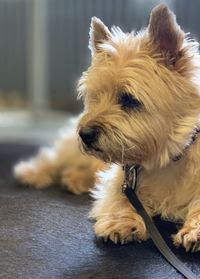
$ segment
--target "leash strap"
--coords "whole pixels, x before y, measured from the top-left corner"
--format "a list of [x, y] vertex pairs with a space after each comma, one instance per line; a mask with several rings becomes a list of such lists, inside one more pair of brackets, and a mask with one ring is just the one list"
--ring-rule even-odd
[[122, 187], [122, 191], [127, 197], [129, 201], [132, 205], [142, 217], [144, 220], [147, 230], [150, 235], [152, 240], [160, 252], [171, 265], [176, 268], [176, 270], [180, 272], [186, 279], [198, 279], [198, 277], [180, 261], [170, 249], [167, 245], [154, 223], [152, 219], [148, 214], [134, 191], [137, 183], [137, 174], [138, 166], [133, 166], [129, 167], [127, 164], [124, 168], [125, 168], [125, 181], [123, 186]]

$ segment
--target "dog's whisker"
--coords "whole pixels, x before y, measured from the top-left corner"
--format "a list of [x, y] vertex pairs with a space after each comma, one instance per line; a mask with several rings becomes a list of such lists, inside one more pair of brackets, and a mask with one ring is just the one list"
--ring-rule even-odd
[[135, 148], [135, 144], [130, 147], [125, 149], [125, 151], [129, 151]]

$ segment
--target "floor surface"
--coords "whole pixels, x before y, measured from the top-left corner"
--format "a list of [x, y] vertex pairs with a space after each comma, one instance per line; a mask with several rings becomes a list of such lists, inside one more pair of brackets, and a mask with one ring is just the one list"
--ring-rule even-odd
[[[58, 187], [54, 187], [40, 191], [23, 187], [15, 182], [12, 176], [11, 171], [13, 164], [20, 158], [24, 158], [36, 152], [37, 146], [28, 145], [0, 144], [0, 202], [0, 279], [91, 279], [95, 278], [100, 279], [156, 279], [183, 278], [162, 257], [154, 246], [151, 240], [139, 244], [133, 243], [122, 246], [109, 243], [103, 243], [103, 241], [95, 239], [92, 229], [92, 224], [87, 217], [92, 200], [88, 195], [79, 196], [75, 196], [62, 190]], [[177, 249], [173, 248], [177, 256], [200, 277], [200, 253], [193, 254], [187, 253], [182, 249]], [[175, 231], [175, 227], [172, 223], [156, 221], [166, 239], [171, 246], [170, 234]]]

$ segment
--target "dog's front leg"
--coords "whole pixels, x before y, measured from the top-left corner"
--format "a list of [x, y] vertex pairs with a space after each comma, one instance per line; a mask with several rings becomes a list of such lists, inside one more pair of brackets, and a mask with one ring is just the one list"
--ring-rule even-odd
[[119, 242], [122, 244], [126, 243], [130, 241], [139, 241], [147, 239], [146, 227], [142, 218], [130, 204], [129, 202], [122, 192], [121, 186], [122, 186], [124, 175], [123, 171], [118, 167], [115, 171], [114, 178], [109, 178], [112, 176], [111, 173], [106, 174], [108, 178], [107, 182], [101, 180], [101, 185], [97, 186], [97, 190], [93, 192], [96, 199], [93, 207], [90, 216], [97, 220], [94, 226], [94, 230], [97, 237], [101, 237], [105, 240], [109, 239], [116, 243]]
[[190, 204], [188, 213], [184, 225], [183, 223], [183, 227], [179, 230], [177, 234], [173, 236], [174, 243], [177, 247], [182, 245], [186, 250], [187, 251], [191, 250], [193, 252], [200, 251], [200, 199], [199, 199], [197, 200], [196, 200]]

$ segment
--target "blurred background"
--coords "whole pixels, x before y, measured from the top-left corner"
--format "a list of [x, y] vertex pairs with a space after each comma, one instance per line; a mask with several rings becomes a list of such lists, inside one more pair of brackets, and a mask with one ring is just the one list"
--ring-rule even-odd
[[186, 32], [190, 31], [192, 37], [200, 40], [200, 0], [170, 0], [166, 1], [148, 0], [0, 0], [0, 139], [6, 141], [47, 139], [54, 138], [58, 128], [64, 125], [69, 116], [80, 112], [82, 108], [81, 102], [76, 100], [76, 83], [82, 71], [86, 69], [90, 62], [90, 53], [88, 49], [88, 34], [91, 17], [96, 16], [102, 19], [107, 26], [118, 25], [125, 31], [137, 30], [147, 25], [150, 11], [157, 3], [164, 2], [176, 13], [179, 24], [183, 27]]

